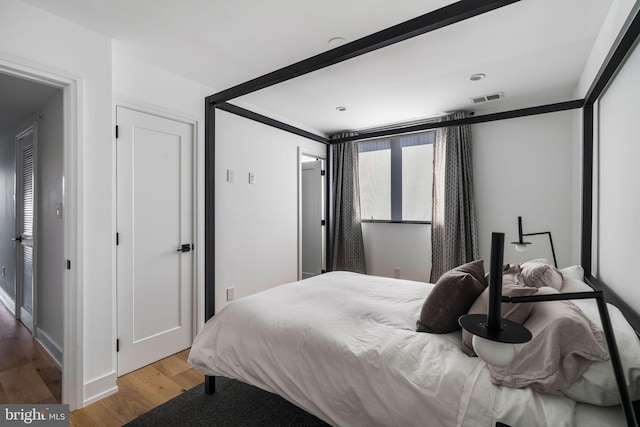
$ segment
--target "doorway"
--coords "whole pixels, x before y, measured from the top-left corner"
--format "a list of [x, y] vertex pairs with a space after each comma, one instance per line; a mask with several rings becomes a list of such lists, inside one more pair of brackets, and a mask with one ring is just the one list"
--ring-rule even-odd
[[[0, 383], [4, 390], [11, 390], [12, 396], [6, 396], [13, 403], [61, 403], [63, 392], [62, 368], [65, 343], [64, 285], [65, 223], [61, 215], [64, 202], [65, 90], [62, 86], [34, 78], [37, 73], [27, 75], [5, 68], [0, 61], [0, 199], [3, 203], [0, 208], [0, 300], [4, 314], [0, 319], [13, 332], [2, 339], [16, 340], [17, 345], [0, 345], [0, 357], [4, 360]], [[14, 380], [28, 377], [33, 379], [34, 383]]]
[[326, 236], [327, 230], [325, 214], [325, 158], [321, 156], [299, 152], [299, 265], [298, 278], [301, 280], [321, 274], [326, 271]]

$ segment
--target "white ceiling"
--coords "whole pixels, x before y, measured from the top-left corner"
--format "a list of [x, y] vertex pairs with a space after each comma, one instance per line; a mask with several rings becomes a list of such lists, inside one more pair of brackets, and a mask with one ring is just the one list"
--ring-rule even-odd
[[[416, 119], [451, 110], [505, 110], [570, 99], [600, 29], [613, 0], [524, 0], [497, 10], [243, 97], [236, 103], [328, 133]], [[327, 50], [329, 38], [344, 37], [348, 42], [452, 3], [448, 0], [326, 0], [320, 1], [272, 0], [23, 0], [29, 3], [113, 38], [114, 47], [120, 51], [208, 86], [216, 92]], [[472, 105], [468, 98], [503, 91], [505, 99], [481, 105]], [[485, 73], [488, 77], [478, 82], [468, 81], [472, 73]], [[348, 110], [339, 114], [334, 107], [345, 105]]]
[[41, 108], [52, 98], [55, 93], [61, 89], [23, 79], [0, 73], [0, 138], [1, 140], [5, 133], [11, 131], [22, 122], [30, 118], [29, 116], [37, 112], [37, 109]]

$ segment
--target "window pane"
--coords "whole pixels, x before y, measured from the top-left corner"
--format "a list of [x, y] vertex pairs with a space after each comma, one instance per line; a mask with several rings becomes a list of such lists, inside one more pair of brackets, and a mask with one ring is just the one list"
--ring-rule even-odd
[[433, 144], [427, 144], [423, 145], [405, 145], [402, 149], [402, 206], [403, 220], [410, 221], [431, 221], [432, 191], [433, 149]]
[[359, 152], [359, 176], [361, 211], [362, 219], [391, 220], [391, 173], [390, 169], [391, 161], [391, 153], [390, 149], [378, 149], [376, 150]]

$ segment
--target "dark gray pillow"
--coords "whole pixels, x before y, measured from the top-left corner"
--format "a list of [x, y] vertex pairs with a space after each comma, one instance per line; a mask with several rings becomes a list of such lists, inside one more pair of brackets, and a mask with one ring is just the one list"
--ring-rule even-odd
[[442, 333], [448, 333], [460, 329], [458, 322], [459, 317], [467, 313], [470, 308], [486, 287], [484, 272], [484, 265], [482, 260], [478, 260], [457, 267], [447, 272], [440, 277], [424, 302], [417, 324], [417, 332]]

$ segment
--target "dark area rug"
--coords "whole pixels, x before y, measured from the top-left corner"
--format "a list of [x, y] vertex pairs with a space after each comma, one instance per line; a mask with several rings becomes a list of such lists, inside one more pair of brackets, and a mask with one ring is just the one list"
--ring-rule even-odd
[[196, 386], [162, 405], [140, 416], [126, 425], [130, 427], [155, 426], [199, 426], [222, 427], [254, 426], [269, 427], [324, 427], [329, 425], [319, 419], [294, 405], [279, 396], [241, 382], [221, 377], [216, 377], [216, 392], [211, 395], [204, 394], [204, 385]]

